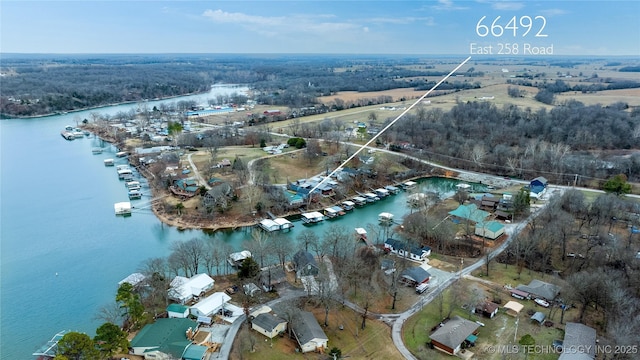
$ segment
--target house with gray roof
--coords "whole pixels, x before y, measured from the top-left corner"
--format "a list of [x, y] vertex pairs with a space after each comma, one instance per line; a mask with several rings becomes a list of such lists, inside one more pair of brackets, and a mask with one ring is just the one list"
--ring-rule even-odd
[[552, 301], [559, 295], [560, 291], [559, 286], [535, 279], [526, 285], [519, 284], [516, 288], [516, 290], [523, 291], [536, 297], [544, 299], [548, 301]]
[[269, 338], [272, 338], [277, 335], [286, 331], [287, 321], [280, 318], [275, 315], [268, 313], [261, 313], [254, 318], [251, 323], [252, 329], [253, 329]]
[[462, 348], [462, 344], [466, 341], [473, 343], [477, 338], [475, 335], [480, 325], [476, 323], [458, 316], [454, 316], [430, 335], [432, 345], [437, 349], [451, 355], [456, 355]]
[[560, 360], [591, 360], [595, 358], [596, 330], [588, 326], [578, 323], [567, 322], [565, 329], [565, 334], [563, 342], [563, 352], [559, 359]]
[[320, 270], [315, 258], [314, 258], [312, 254], [304, 250], [300, 250], [295, 254], [293, 258], [293, 262], [296, 272], [296, 277], [311, 276], [317, 276]]
[[431, 276], [428, 271], [421, 267], [417, 266], [418, 267], [414, 267], [408, 268], [402, 271], [401, 276], [401, 281], [411, 286], [416, 286], [423, 283], [427, 283]]
[[291, 325], [294, 336], [300, 347], [302, 353], [321, 350], [327, 348], [328, 338], [311, 312], [302, 311], [294, 317]]

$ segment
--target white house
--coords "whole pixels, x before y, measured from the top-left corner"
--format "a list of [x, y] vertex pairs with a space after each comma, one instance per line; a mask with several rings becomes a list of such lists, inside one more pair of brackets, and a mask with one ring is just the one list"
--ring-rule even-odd
[[301, 311], [298, 315], [294, 317], [292, 324], [292, 331], [300, 347], [302, 353], [321, 350], [326, 348], [328, 343], [328, 338], [320, 326], [312, 313], [305, 311]]
[[286, 329], [287, 323], [288, 322], [274, 315], [267, 313], [261, 313], [253, 319], [251, 324], [253, 329], [266, 336], [269, 338], [272, 338], [277, 335], [284, 332]]
[[191, 315], [198, 316], [209, 316], [213, 315], [224, 306], [227, 302], [231, 300], [230, 296], [223, 292], [217, 292], [200, 301], [194, 305], [190, 307], [190, 311]]
[[399, 256], [408, 258], [412, 260], [420, 261], [424, 261], [431, 253], [431, 248], [427, 246], [421, 246], [412, 245], [396, 239], [388, 238], [384, 244], [384, 250], [395, 254]]
[[189, 307], [185, 306], [186, 305], [177, 304], [173, 303], [175, 304], [171, 304], [166, 308], [168, 315], [169, 318], [187, 318], [189, 314]]
[[203, 296], [205, 292], [211, 290], [214, 286], [215, 281], [206, 274], [198, 274], [190, 278], [180, 276], [176, 276], [172, 281], [170, 285], [171, 287], [169, 291], [169, 297], [175, 301], [179, 302], [180, 304], [184, 304], [190, 301], [195, 297]]

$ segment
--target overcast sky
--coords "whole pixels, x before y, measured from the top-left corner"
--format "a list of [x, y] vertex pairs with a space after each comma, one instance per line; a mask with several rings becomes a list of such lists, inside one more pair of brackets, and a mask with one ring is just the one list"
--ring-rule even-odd
[[[93, 1], [60, 1], [0, 0], [0, 51], [6, 53], [322, 53], [355, 54], [439, 54], [470, 55], [472, 45], [491, 46], [494, 55], [500, 45], [516, 43], [520, 50], [526, 45], [548, 49], [553, 45], [553, 55], [640, 55], [640, 1], [530, 1], [450, 0], [428, 1], [361, 0], [251, 1], [242, 0], [224, 1]], [[491, 23], [500, 15], [496, 25], [507, 27], [509, 19], [516, 18], [517, 30], [512, 26], [500, 36], [478, 36], [476, 25], [484, 15], [478, 31], [491, 30]], [[533, 19], [530, 33], [524, 35], [529, 19]], [[534, 36], [539, 32], [547, 37]]]

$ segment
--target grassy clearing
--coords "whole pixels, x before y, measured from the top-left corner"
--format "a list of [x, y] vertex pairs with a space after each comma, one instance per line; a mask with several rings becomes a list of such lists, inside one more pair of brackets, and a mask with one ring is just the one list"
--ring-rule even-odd
[[[485, 326], [478, 327], [478, 339], [475, 347], [469, 350], [476, 354], [477, 358], [494, 360], [503, 359], [502, 354], [489, 352], [490, 346], [500, 345], [505, 346], [515, 344], [524, 334], [530, 334], [536, 341], [536, 345], [551, 345], [554, 339], [563, 339], [563, 331], [557, 326], [559, 321], [559, 313], [554, 314], [554, 327], [543, 327], [529, 320], [528, 310], [543, 311], [548, 316], [549, 311], [536, 306], [531, 302], [525, 302], [525, 307], [519, 316], [518, 326], [516, 334], [516, 318], [509, 316], [501, 310], [493, 319], [479, 316], [459, 307], [451, 308], [451, 316], [457, 315], [471, 321], [481, 321]], [[438, 324], [447, 313], [452, 302], [452, 292], [449, 287], [442, 295], [443, 311], [441, 317], [439, 299], [435, 300], [407, 321], [404, 326], [403, 331], [404, 342], [409, 350], [419, 359], [433, 359], [440, 360], [451, 359], [451, 357], [427, 346], [431, 329]], [[538, 354], [533, 356], [529, 355], [528, 359], [553, 360], [557, 359], [557, 354]], [[525, 359], [525, 354], [516, 354], [512, 359]], [[514, 334], [516, 339], [514, 343]]]
[[[398, 360], [404, 358], [391, 343], [391, 329], [386, 324], [368, 319], [364, 331], [360, 327], [362, 318], [349, 309], [337, 304], [337, 307], [331, 310], [329, 316], [328, 326], [322, 326], [325, 333], [329, 339], [328, 348], [336, 347], [341, 349], [343, 356], [355, 359], [381, 359]], [[290, 339], [286, 334], [281, 337], [275, 337], [272, 341], [258, 333], [243, 326], [235, 340], [230, 359], [282, 360], [293, 359], [328, 359], [326, 354], [309, 353], [303, 354], [296, 352], [296, 344], [294, 339]], [[313, 312], [319, 323], [324, 325], [324, 310], [320, 308], [306, 309]], [[254, 352], [250, 352], [249, 337], [254, 337], [255, 342]], [[340, 331], [340, 325], [344, 327]]]

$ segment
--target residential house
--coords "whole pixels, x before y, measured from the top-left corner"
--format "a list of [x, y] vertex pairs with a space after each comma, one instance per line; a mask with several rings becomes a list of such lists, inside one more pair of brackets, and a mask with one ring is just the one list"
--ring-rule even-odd
[[558, 296], [560, 291], [558, 286], [549, 283], [534, 279], [528, 285], [524, 285], [520, 284], [515, 289], [525, 292], [534, 296], [548, 301], [552, 301]]
[[401, 276], [401, 281], [406, 284], [410, 286], [416, 286], [425, 283], [429, 281], [431, 276], [429, 272], [421, 267], [417, 266], [415, 267], [408, 268], [402, 271]]
[[463, 347], [463, 343], [475, 343], [477, 330], [480, 325], [474, 322], [462, 318], [458, 316], [454, 316], [430, 335], [431, 344], [437, 349], [451, 355], [456, 355]]
[[197, 297], [203, 296], [207, 291], [211, 290], [214, 286], [215, 281], [206, 274], [198, 274], [190, 278], [179, 276], [175, 277], [170, 284], [169, 294], [169, 298], [182, 304], [185, 304]]
[[481, 314], [486, 317], [491, 318], [492, 318], [498, 313], [499, 305], [493, 302], [487, 301], [477, 305], [475, 309], [475, 313], [477, 314]]
[[251, 322], [252, 329], [253, 329], [264, 335], [269, 338], [272, 338], [277, 335], [283, 333], [286, 329], [288, 322], [274, 315], [267, 313], [261, 313], [254, 318]]
[[184, 305], [174, 303], [169, 305], [166, 309], [169, 318], [187, 318], [189, 314], [189, 307]]
[[197, 303], [190, 307], [190, 314], [197, 317], [208, 317], [216, 314], [218, 310], [222, 309], [227, 302], [231, 300], [230, 296], [223, 292], [217, 292], [203, 299]]
[[243, 289], [245, 294], [251, 297], [252, 297], [259, 293], [260, 292], [260, 288], [254, 283], [248, 283], [243, 285]]
[[302, 353], [313, 351], [321, 351], [328, 347], [328, 338], [311, 312], [302, 311], [293, 317], [291, 326], [294, 336], [300, 347]]
[[202, 199], [203, 205], [206, 207], [212, 208], [217, 207], [226, 208], [233, 194], [233, 188], [229, 183], [221, 181], [211, 181], [210, 179], [209, 183], [211, 187], [209, 190], [207, 190]]
[[595, 358], [596, 330], [583, 324], [578, 323], [568, 322], [565, 327], [565, 333], [563, 343], [563, 350], [559, 360], [591, 360]]
[[469, 221], [475, 224], [481, 222], [491, 214], [485, 211], [478, 208], [477, 205], [472, 203], [467, 205], [461, 205], [457, 208], [449, 212], [448, 214], [458, 221]]
[[385, 251], [390, 252], [399, 256], [408, 258], [412, 260], [420, 261], [424, 261], [431, 253], [431, 248], [427, 246], [419, 246], [407, 243], [396, 239], [389, 238], [384, 242], [384, 247]]
[[[130, 342], [131, 352], [134, 355], [142, 356], [146, 359], [162, 360], [175, 359], [186, 359], [185, 354], [189, 348], [195, 347], [189, 350], [188, 360], [202, 360], [208, 347], [192, 345], [192, 338], [189, 338], [187, 334], [194, 334], [198, 325], [196, 321], [190, 319], [160, 318], [153, 323], [144, 326]], [[196, 353], [201, 354], [198, 358]]]
[[189, 178], [187, 179], [179, 179], [173, 181], [173, 185], [169, 187], [170, 191], [175, 195], [183, 199], [192, 197], [198, 194], [199, 188], [198, 184], [195, 179]]
[[505, 228], [503, 224], [499, 222], [495, 221], [484, 221], [476, 223], [475, 228], [475, 234], [489, 239], [494, 240], [500, 237], [505, 232]]
[[260, 276], [260, 283], [265, 291], [272, 291], [277, 286], [286, 282], [287, 281], [285, 272], [282, 268], [278, 267], [276, 268], [270, 268], [266, 270], [262, 270]]
[[296, 271], [296, 277], [311, 276], [317, 276], [319, 273], [319, 267], [315, 259], [312, 254], [304, 250], [300, 250], [294, 255], [293, 260], [293, 264]]
[[548, 182], [546, 178], [542, 177], [537, 177], [532, 180], [531, 180], [529, 185], [530, 197], [538, 199], [542, 196], [546, 189], [548, 185]]

